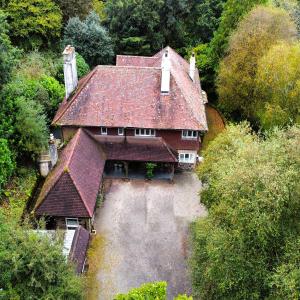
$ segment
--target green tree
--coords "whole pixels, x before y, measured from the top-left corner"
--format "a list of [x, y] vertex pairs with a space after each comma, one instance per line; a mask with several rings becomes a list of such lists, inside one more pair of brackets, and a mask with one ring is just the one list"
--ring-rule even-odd
[[92, 0], [55, 0], [55, 1], [59, 6], [63, 14], [63, 19], [64, 23], [67, 23], [69, 19], [75, 17], [79, 17], [80, 19], [84, 19], [90, 12], [93, 9], [93, 5]]
[[0, 87], [9, 80], [11, 73], [12, 68], [16, 62], [16, 58], [18, 53], [17, 49], [12, 46], [10, 39], [8, 35], [8, 31], [9, 27], [6, 18], [5, 14], [0, 9], [0, 75], [1, 73], [0, 80]]
[[44, 113], [43, 107], [38, 103], [33, 100], [23, 97], [18, 97], [15, 104], [17, 110], [15, 118], [16, 120], [15, 127], [18, 134], [17, 145], [20, 152], [27, 153], [40, 154], [41, 151], [46, 149], [49, 134], [48, 129], [46, 123], [46, 117]]
[[95, 12], [91, 12], [83, 22], [77, 17], [71, 18], [65, 28], [64, 35], [64, 41], [65, 45], [69, 44], [75, 47], [75, 48], [84, 58], [90, 66], [94, 66], [100, 64], [107, 64], [111, 62], [114, 54], [113, 49], [112, 42], [107, 31], [101, 26], [99, 16]]
[[60, 8], [55, 3], [50, 0], [10, 0], [6, 9], [6, 11], [9, 17], [10, 30], [10, 34], [14, 42], [23, 46], [26, 48], [38, 48], [42, 46], [49, 46], [59, 38], [62, 25], [62, 16]]
[[45, 299], [82, 299], [82, 286], [80, 278], [76, 276], [73, 267], [67, 263], [65, 256], [63, 254], [63, 249], [61, 240], [57, 238], [51, 238], [45, 235], [40, 235], [34, 232], [27, 226], [22, 228], [16, 222], [5, 216], [0, 211], [0, 268], [1, 272], [0, 281], [0, 299], [17, 299], [24, 300], [31, 299], [36, 300]]
[[112, 0], [107, 0], [105, 10], [107, 16], [106, 23], [116, 45], [116, 49], [117, 53], [140, 54], [148, 55], [161, 48], [164, 42], [162, 31], [160, 24], [160, 12], [164, 4], [164, 0], [143, 0], [139, 1], [131, 0], [120, 0], [116, 1]]
[[229, 38], [231, 34], [236, 28], [238, 24], [246, 14], [252, 10], [255, 6], [261, 4], [265, 4], [268, 0], [247, 0], [243, 1], [237, 0], [228, 0], [225, 4], [224, 9], [221, 16], [220, 24], [217, 30], [214, 34], [214, 36], [211, 42], [212, 54], [212, 60], [217, 68], [219, 60], [223, 58], [227, 50]]
[[291, 257], [288, 250], [290, 242], [299, 238], [300, 230], [299, 218], [300, 214], [300, 189], [298, 178], [300, 167], [300, 127], [293, 127], [285, 130], [277, 130], [268, 134], [265, 139], [258, 137], [251, 132], [248, 125], [243, 124], [236, 126], [231, 125], [212, 142], [204, 153], [205, 160], [198, 170], [201, 179], [205, 187], [201, 194], [201, 201], [206, 204], [209, 210], [208, 217], [197, 221], [192, 227], [192, 242], [193, 254], [191, 259], [192, 277], [195, 296], [204, 299], [282, 299], [269, 297], [274, 293], [279, 295], [282, 290], [287, 296], [289, 287], [295, 293], [298, 285], [288, 285], [294, 282], [297, 272], [289, 277], [290, 281], [276, 291], [276, 286], [286, 278], [276, 278], [285, 274], [288, 279], [287, 270], [281, 266], [290, 264], [296, 266], [300, 258], [300, 251], [294, 252], [295, 256]]
[[15, 168], [15, 163], [13, 155], [10, 150], [8, 146], [8, 143], [6, 139], [0, 138], [0, 196], [3, 190], [3, 185], [7, 182], [9, 178], [12, 174]]
[[296, 36], [296, 30], [287, 13], [280, 9], [263, 7], [258, 7], [253, 10], [241, 22], [230, 40], [228, 54], [221, 63], [217, 83], [219, 98], [219, 104], [224, 113], [236, 120], [246, 118], [253, 122], [255, 121], [256, 105], [255, 92], [255, 83], [258, 61], [268, 50], [273, 45], [280, 41], [293, 41]]
[[191, 1], [195, 3], [193, 3], [189, 13], [186, 19], [187, 26], [187, 31], [189, 36], [190, 44], [193, 45], [201, 43], [208, 43], [212, 38], [214, 33], [218, 27], [220, 22], [220, 18], [224, 7], [225, 0], [203, 0], [201, 1]]
[[300, 73], [299, 69], [300, 59], [300, 43], [293, 44], [281, 43], [274, 46], [268, 51], [268, 53], [259, 60], [255, 84], [256, 94], [255, 98], [257, 99], [256, 111], [260, 121], [260, 123], [264, 129], [269, 129], [275, 126], [282, 126], [297, 122], [300, 123], [300, 104], [299, 100], [300, 94]]

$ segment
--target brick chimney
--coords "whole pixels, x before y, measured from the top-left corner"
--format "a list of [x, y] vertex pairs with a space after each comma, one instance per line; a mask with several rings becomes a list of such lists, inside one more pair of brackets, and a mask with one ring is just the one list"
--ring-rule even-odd
[[190, 58], [189, 74], [189, 75], [192, 80], [193, 81], [194, 81], [196, 66], [196, 61], [194, 52], [193, 52]]
[[163, 54], [161, 66], [162, 71], [161, 78], [161, 93], [164, 94], [168, 94], [170, 90], [170, 78], [171, 64], [168, 51], [167, 49], [164, 54]]
[[69, 45], [68, 45], [63, 52], [64, 66], [64, 78], [65, 84], [66, 98], [68, 98], [72, 92], [76, 89], [78, 82], [77, 70], [76, 63], [76, 59], [75, 48]]

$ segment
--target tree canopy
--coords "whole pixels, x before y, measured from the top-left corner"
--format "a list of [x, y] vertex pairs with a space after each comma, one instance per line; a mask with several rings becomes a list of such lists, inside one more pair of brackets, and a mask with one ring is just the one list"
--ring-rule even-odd
[[236, 120], [240, 120], [246, 118], [251, 121], [255, 121], [256, 106], [255, 89], [255, 83], [258, 61], [268, 50], [273, 45], [281, 41], [293, 41], [296, 37], [296, 30], [295, 26], [290, 19], [287, 13], [280, 9], [263, 7], [257, 7], [248, 14], [240, 23], [235, 33], [231, 36], [229, 44], [228, 54], [221, 63], [217, 83], [219, 98], [219, 103], [222, 110]]
[[18, 53], [17, 49], [12, 46], [8, 33], [9, 31], [9, 27], [6, 18], [6, 16], [2, 10], [0, 10], [0, 75], [1, 73], [0, 80], [0, 87], [9, 80], [12, 68], [16, 62], [16, 56]]
[[[191, 263], [194, 290], [197, 296], [204, 299], [267, 299], [272, 295], [284, 295], [290, 299], [290, 295], [295, 295], [299, 294], [296, 267], [300, 257], [299, 250], [290, 257], [292, 242], [299, 239], [300, 227], [299, 221], [300, 212], [298, 175], [300, 168], [300, 127], [292, 127], [285, 131], [281, 130], [276, 130], [270, 133], [265, 140], [252, 133], [248, 125], [242, 124], [237, 126], [231, 125], [210, 144], [204, 154], [205, 159], [199, 170], [199, 175], [206, 186], [201, 194], [201, 200], [209, 209], [208, 217], [200, 220], [195, 223], [192, 230], [193, 252]], [[288, 270], [295, 272], [288, 275]], [[279, 284], [286, 280], [284, 286]]]
[[16, 222], [5, 216], [0, 211], [0, 268], [1, 272], [0, 281], [0, 298], [7, 299], [19, 299], [21, 300], [34, 299], [38, 300], [43, 299], [82, 299], [82, 284], [80, 278], [76, 276], [73, 266], [68, 263], [63, 253], [62, 241], [58, 238], [51, 238], [46, 235], [38, 234], [32, 231], [29, 226], [20, 227]]
[[76, 49], [83, 57], [90, 66], [94, 66], [100, 64], [107, 64], [111, 62], [114, 54], [112, 42], [110, 37], [108, 33], [104, 27], [100, 23], [100, 18], [95, 12], [91, 12], [83, 22], [77, 17], [71, 18], [65, 28], [64, 35], [64, 44], [67, 45], [69, 44], [74, 46]]
[[259, 60], [255, 85], [255, 97], [257, 100], [256, 108], [256, 113], [263, 129], [269, 129], [278, 126], [283, 126], [295, 123], [300, 123], [300, 73], [299, 69], [300, 59], [300, 43], [293, 44], [281, 43], [274, 46]]
[[9, 16], [8, 20], [10, 25], [10, 34], [15, 43], [23, 45], [26, 48], [38, 48], [44, 45], [50, 45], [50, 43], [59, 38], [62, 25], [62, 16], [60, 8], [51, 0], [10, 0], [5, 10]]

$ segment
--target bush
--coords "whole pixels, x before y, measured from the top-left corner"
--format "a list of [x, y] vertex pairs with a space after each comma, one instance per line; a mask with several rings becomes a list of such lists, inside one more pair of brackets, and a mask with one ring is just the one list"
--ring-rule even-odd
[[115, 297], [114, 300], [146, 300], [144, 299], [153, 300], [165, 300], [167, 295], [167, 283], [165, 282], [158, 282], [154, 283], [147, 283], [142, 285], [138, 288], [133, 288], [135, 289], [130, 290], [128, 294], [120, 294]]
[[45, 235], [39, 235], [31, 230], [30, 226], [24, 224], [21, 228], [16, 220], [5, 217], [0, 211], [0, 267], [1, 271], [0, 282], [0, 299], [63, 299], [77, 300], [82, 299], [82, 285], [80, 277], [76, 276], [73, 267], [67, 263], [66, 258], [63, 254], [62, 240], [51, 238]]
[[154, 176], [153, 170], [154, 172], [154, 170], [157, 165], [158, 164], [152, 163], [146, 163], [146, 176], [148, 179], [152, 179]]
[[12, 174], [15, 168], [15, 163], [13, 155], [8, 146], [8, 143], [6, 139], [0, 138], [0, 195], [2, 194], [3, 190], [3, 184], [4, 186]]

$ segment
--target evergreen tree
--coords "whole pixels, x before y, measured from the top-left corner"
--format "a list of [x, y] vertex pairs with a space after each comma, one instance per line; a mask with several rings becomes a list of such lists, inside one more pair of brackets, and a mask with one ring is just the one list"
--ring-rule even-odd
[[94, 66], [100, 64], [107, 64], [111, 62], [114, 54], [113, 49], [112, 41], [108, 33], [105, 28], [101, 26], [99, 16], [95, 12], [91, 12], [83, 22], [78, 17], [70, 19], [65, 29], [64, 34], [64, 41], [65, 45], [69, 44], [75, 47], [76, 50], [82, 55], [85, 60], [90, 66]]

